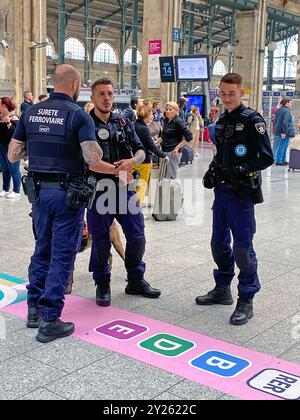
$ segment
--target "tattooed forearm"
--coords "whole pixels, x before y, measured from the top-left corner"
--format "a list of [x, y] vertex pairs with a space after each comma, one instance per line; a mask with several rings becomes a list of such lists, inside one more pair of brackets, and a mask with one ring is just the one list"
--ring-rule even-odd
[[95, 165], [100, 162], [103, 156], [103, 154], [102, 150], [99, 145], [96, 141], [88, 141], [81, 143], [81, 146], [85, 162], [90, 166]]
[[25, 150], [26, 146], [25, 143], [14, 139], [12, 139], [9, 145], [8, 156], [8, 160], [12, 163], [14, 163], [22, 159], [25, 155]]

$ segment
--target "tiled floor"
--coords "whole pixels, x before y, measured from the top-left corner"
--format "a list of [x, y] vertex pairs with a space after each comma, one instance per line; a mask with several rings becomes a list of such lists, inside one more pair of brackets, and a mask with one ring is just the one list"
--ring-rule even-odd
[[[146, 213], [147, 250], [145, 260], [147, 264], [147, 279], [162, 290], [162, 297], [155, 301], [124, 295], [125, 270], [118, 256], [114, 254], [113, 279], [113, 306], [160, 320], [300, 364], [300, 207], [300, 173], [288, 173], [287, 169], [273, 166], [264, 173], [265, 204], [257, 206], [257, 231], [255, 246], [258, 256], [262, 289], [255, 299], [255, 317], [246, 326], [232, 327], [228, 322], [233, 307], [199, 307], [194, 302], [195, 296], [205, 292], [213, 286], [212, 275], [213, 263], [210, 250], [212, 191], [202, 191], [198, 184], [194, 184], [194, 192], [198, 191], [197, 214], [184, 214], [175, 222], [158, 224]], [[23, 320], [6, 315], [7, 338], [0, 340], [0, 399], [166, 399], [235, 399], [229, 396], [105, 349], [100, 348], [71, 337], [43, 346], [34, 339], [36, 332], [25, 329]], [[28, 215], [30, 207], [23, 195], [19, 202], [11, 202], [4, 198], [0, 199], [0, 271], [26, 280], [28, 263], [33, 249], [31, 223]], [[89, 250], [78, 256], [76, 267], [74, 293], [94, 300], [94, 288], [91, 276], [87, 271]], [[180, 178], [185, 181], [190, 178], [199, 183], [211, 157], [211, 150], [206, 147], [202, 155], [193, 165], [180, 170]], [[235, 297], [236, 280], [233, 288]], [[189, 207], [187, 195], [185, 202]]]

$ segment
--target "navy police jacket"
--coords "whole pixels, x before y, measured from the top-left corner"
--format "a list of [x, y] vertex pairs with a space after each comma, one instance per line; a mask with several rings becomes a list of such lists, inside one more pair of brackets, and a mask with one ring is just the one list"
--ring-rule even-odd
[[248, 108], [241, 104], [238, 108], [231, 112], [226, 111], [219, 119], [216, 124], [215, 133], [216, 156], [215, 160], [217, 164], [217, 168], [224, 169], [230, 168], [238, 166], [243, 166], [247, 172], [255, 172], [263, 170], [273, 164], [274, 160], [269, 137], [266, 128], [266, 124], [262, 116], [255, 110]]
[[24, 113], [22, 114], [14, 136], [15, 139], [26, 142], [27, 153], [29, 158], [29, 171], [32, 172], [78, 175], [83, 175], [84, 163], [80, 143], [86, 141], [96, 141], [93, 121], [87, 113], [74, 103], [72, 98], [62, 93], [51, 93], [49, 99], [45, 102], [34, 105]]
[[[114, 163], [124, 159], [131, 159], [139, 149], [140, 150], [146, 151], [142, 143], [136, 133], [133, 125], [130, 121], [123, 118], [118, 114], [112, 113], [107, 124], [97, 117], [93, 109], [90, 114], [93, 119], [95, 124], [96, 136], [98, 142], [103, 152], [103, 161], [113, 164]], [[116, 177], [112, 175], [92, 173], [97, 179], [108, 178], [116, 179]]]

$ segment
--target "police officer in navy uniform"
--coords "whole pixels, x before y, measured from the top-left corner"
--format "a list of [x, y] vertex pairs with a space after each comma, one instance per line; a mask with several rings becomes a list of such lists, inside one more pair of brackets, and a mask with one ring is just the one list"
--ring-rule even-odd
[[[112, 171], [106, 171], [102, 174], [94, 174], [98, 181], [96, 198], [93, 207], [88, 213], [88, 227], [92, 237], [92, 247], [89, 268], [93, 275], [96, 287], [96, 303], [100, 306], [109, 306], [111, 302], [111, 294], [110, 283], [111, 277], [109, 259], [111, 245], [109, 231], [111, 224], [115, 218], [120, 224], [126, 237], [125, 266], [127, 271], [128, 283], [124, 293], [131, 295], [141, 295], [147, 298], [159, 298], [161, 291], [151, 287], [144, 278], [145, 266], [143, 259], [145, 248], [144, 219], [138, 203], [134, 186], [126, 186], [128, 176], [131, 181], [131, 172], [135, 166], [143, 162], [145, 158], [145, 150], [135, 131], [131, 122], [111, 112], [114, 99], [114, 89], [111, 81], [105, 77], [95, 82], [92, 87], [92, 100], [95, 106], [90, 115], [95, 123], [97, 139], [103, 152], [103, 160], [110, 165]], [[119, 177], [114, 176], [116, 169], [119, 173]]]
[[[236, 308], [230, 319], [230, 323], [234, 325], [246, 324], [253, 315], [253, 298], [260, 289], [260, 284], [257, 272], [257, 261], [255, 252], [253, 248], [253, 238], [256, 231], [256, 225], [254, 213], [254, 205], [263, 202], [260, 172], [273, 164], [273, 156], [269, 138], [264, 120], [258, 112], [244, 106], [241, 101], [244, 91], [242, 87], [243, 82], [240, 75], [233, 73], [224, 76], [221, 81], [220, 88], [220, 95], [225, 108], [225, 112], [216, 123], [216, 134], [215, 157], [204, 177], [204, 187], [209, 188], [215, 188], [215, 200], [213, 208], [213, 229], [211, 245], [213, 257], [218, 269], [214, 270], [215, 288], [204, 296], [197, 297], [195, 302], [199, 305], [233, 305], [230, 287], [234, 274], [235, 263], [240, 270], [238, 288], [239, 296]], [[231, 233], [233, 238], [233, 248], [231, 248]]]
[[108, 165], [101, 160], [103, 154], [95, 137], [94, 123], [90, 116], [75, 104], [79, 94], [81, 83], [81, 76], [73, 66], [63, 65], [57, 68], [53, 77], [54, 89], [48, 101], [34, 105], [22, 115], [9, 148], [8, 159], [12, 162], [22, 159], [26, 149], [29, 156], [29, 176], [26, 180], [25, 186], [29, 200], [33, 203], [32, 213], [36, 237], [36, 245], [29, 269], [28, 304], [27, 328], [39, 328], [37, 340], [44, 343], [73, 334], [75, 324], [59, 320], [64, 304], [64, 292], [74, 265], [75, 258], [83, 227], [84, 208], [80, 200], [85, 197], [86, 188], [80, 190], [84, 173], [84, 160], [94, 172], [102, 170]]

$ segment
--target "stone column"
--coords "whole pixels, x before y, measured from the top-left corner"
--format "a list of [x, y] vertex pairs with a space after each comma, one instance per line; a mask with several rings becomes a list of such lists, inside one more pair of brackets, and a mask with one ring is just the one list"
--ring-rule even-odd
[[46, 37], [46, 0], [1, 0], [0, 25], [1, 40], [4, 39], [8, 42], [8, 48], [4, 48], [0, 45], [0, 63], [2, 63], [0, 74], [0, 89], [3, 95], [14, 97], [18, 105], [23, 101], [23, 90], [30, 90], [33, 92], [35, 99], [42, 93], [46, 91], [46, 51], [45, 47], [36, 49], [32, 48], [35, 45], [44, 42]]
[[267, 0], [261, 0], [259, 10], [240, 12], [237, 17], [237, 39], [239, 42], [236, 49], [235, 71], [243, 76], [245, 88], [251, 90], [249, 101], [250, 106], [261, 111], [262, 105], [263, 78], [264, 66], [264, 52], [266, 35], [267, 15]]
[[142, 53], [143, 57], [141, 84], [143, 97], [152, 96], [160, 99], [164, 103], [170, 100], [176, 100], [177, 93], [175, 84], [161, 84], [161, 89], [148, 89], [148, 50], [149, 40], [162, 40], [162, 56], [168, 56], [177, 55], [179, 50], [179, 43], [173, 43], [172, 34], [173, 27], [179, 28], [181, 25], [181, 0], [144, 0], [143, 45]]

